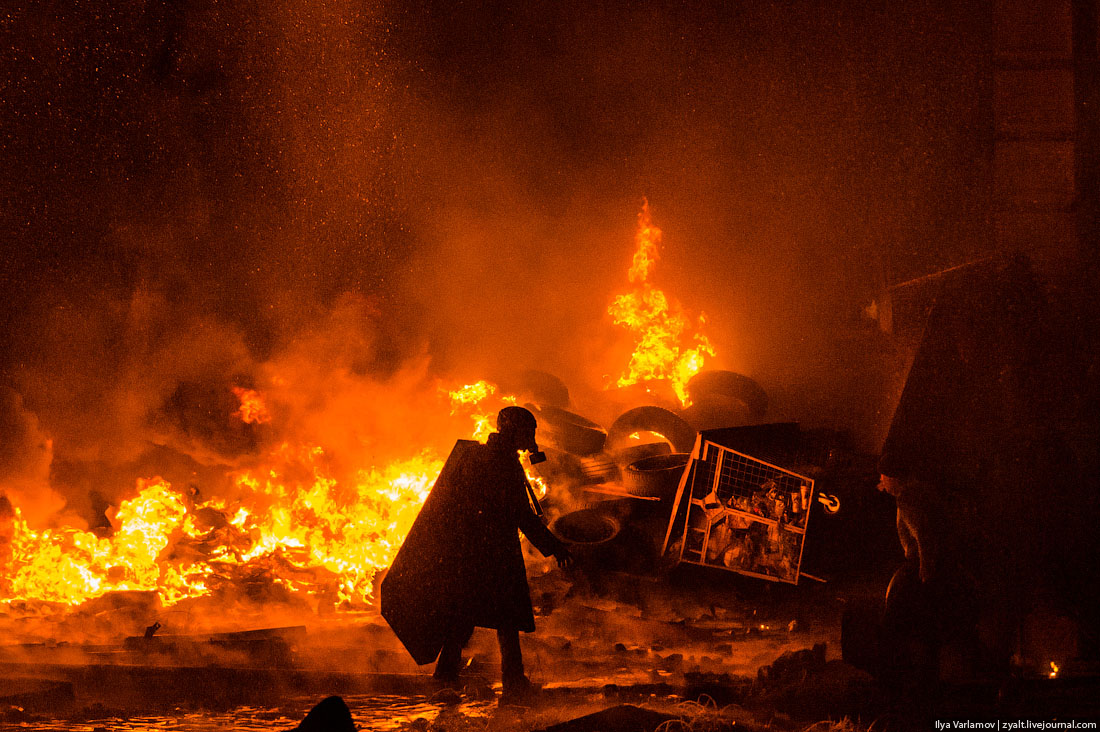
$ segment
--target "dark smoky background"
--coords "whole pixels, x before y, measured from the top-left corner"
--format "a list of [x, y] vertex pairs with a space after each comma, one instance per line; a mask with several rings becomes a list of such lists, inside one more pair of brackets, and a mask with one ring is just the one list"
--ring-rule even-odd
[[[977, 61], [989, 46], [987, 6], [928, 0], [906, 4], [854, 2], [548, 3], [134, 2], [17, 7], [0, 18], [2, 79], [3, 273], [0, 485], [43, 516], [63, 505], [87, 515], [91, 490], [115, 500], [149, 471], [203, 483], [257, 456], [270, 441], [324, 425], [331, 436], [362, 416], [363, 459], [419, 448], [431, 431], [417, 425], [430, 378], [499, 378], [531, 366], [556, 373], [579, 392], [598, 390], [622, 371], [630, 347], [605, 313], [612, 296], [625, 291], [637, 213], [646, 197], [665, 240], [653, 281], [692, 312], [705, 311], [716, 365], [752, 375], [773, 395], [773, 416], [850, 430], [872, 450], [893, 405], [903, 354], [863, 313], [885, 285], [966, 260], [989, 246], [988, 93]], [[276, 427], [234, 421], [231, 386], [267, 388], [302, 394], [285, 400]], [[341, 422], [321, 419], [338, 402]]]

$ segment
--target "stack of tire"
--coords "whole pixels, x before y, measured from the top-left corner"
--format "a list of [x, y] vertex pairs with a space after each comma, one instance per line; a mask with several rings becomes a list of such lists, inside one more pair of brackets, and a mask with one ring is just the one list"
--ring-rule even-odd
[[[669, 510], [687, 465], [699, 431], [761, 422], [768, 407], [768, 396], [752, 379], [730, 371], [710, 371], [697, 374], [686, 386], [693, 405], [679, 413], [659, 406], [640, 406], [625, 411], [605, 430], [601, 425], [565, 408], [569, 405], [568, 389], [557, 378], [542, 372], [525, 372], [519, 385], [532, 402], [524, 405], [537, 416], [539, 443], [548, 453], [547, 468], [555, 473], [563, 484], [586, 485], [603, 480], [617, 482], [629, 494], [649, 501], [628, 499], [604, 500], [558, 518], [553, 529], [583, 555], [607, 561], [622, 530], [649, 545], [646, 551], [656, 557], [669, 519]], [[610, 470], [601, 477], [592, 477], [592, 465], [610, 465]], [[646, 435], [660, 437], [661, 441], [646, 441]], [[626, 511], [621, 504], [631, 504]]]
[[[578, 460], [604, 454], [618, 464], [627, 491], [639, 496], [665, 498], [674, 487], [695, 443], [697, 431], [756, 423], [762, 421], [768, 406], [768, 395], [753, 379], [731, 371], [713, 370], [699, 373], [688, 382], [687, 389], [692, 405], [679, 413], [657, 406], [642, 406], [627, 410], [606, 430], [594, 421], [564, 408], [568, 401], [568, 390], [556, 377], [540, 372], [525, 372], [523, 380], [529, 392], [539, 394], [547, 401], [525, 405], [535, 414], [539, 424], [539, 440], [563, 466], [570, 464], [579, 475]], [[637, 437], [642, 433], [654, 433], [666, 442], [639, 444]]]

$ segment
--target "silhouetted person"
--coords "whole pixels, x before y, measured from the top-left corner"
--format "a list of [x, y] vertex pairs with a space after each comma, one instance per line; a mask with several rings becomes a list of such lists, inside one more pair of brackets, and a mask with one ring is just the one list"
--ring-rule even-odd
[[[1060, 371], [1051, 363], [1045, 298], [1025, 259], [1014, 259], [975, 266], [942, 283], [882, 450], [880, 489], [896, 498], [898, 533], [909, 564], [895, 575], [886, 603], [886, 624], [899, 636], [914, 636], [930, 649], [926, 665], [934, 674], [935, 652], [942, 647], [966, 650], [980, 666], [1005, 672], [1023, 619], [1050, 599], [1053, 574], [1071, 558], [1061, 534], [1073, 511], [1081, 504], [1056, 421], [1059, 399], [1050, 377]], [[984, 629], [982, 642], [976, 636], [979, 621]]]
[[562, 567], [573, 561], [566, 547], [548, 530], [532, 505], [533, 496], [518, 458], [519, 449], [537, 453], [535, 418], [527, 409], [508, 406], [497, 415], [497, 432], [490, 435], [486, 444], [465, 440], [458, 440], [381, 586], [382, 614], [419, 665], [438, 660], [434, 676], [447, 685], [456, 685], [461, 665], [461, 654], [475, 627], [496, 629], [500, 646], [504, 699], [523, 699], [535, 689], [524, 673], [518, 632], [532, 632], [535, 628], [528, 582], [517, 531], [521, 531], [544, 556], [555, 556]]

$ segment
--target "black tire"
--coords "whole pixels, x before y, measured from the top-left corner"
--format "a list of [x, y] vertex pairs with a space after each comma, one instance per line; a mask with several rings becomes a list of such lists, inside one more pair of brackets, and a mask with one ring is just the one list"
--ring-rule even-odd
[[725, 397], [717, 397], [713, 395], [709, 395], [679, 412], [681, 417], [699, 431], [745, 426], [754, 422], [749, 409], [742, 400]]
[[591, 508], [586, 508], [562, 515], [552, 522], [550, 528], [557, 537], [571, 546], [584, 546], [589, 547], [606, 543], [614, 539], [621, 530], [622, 526], [618, 519], [606, 512]]
[[686, 389], [693, 402], [707, 402], [709, 397], [731, 398], [741, 401], [748, 408], [750, 419], [754, 422], [760, 422], [766, 413], [768, 405], [768, 395], [757, 382], [746, 376], [728, 370], [713, 370], [698, 373], [687, 382]]
[[672, 500], [690, 457], [689, 453], [673, 453], [645, 458], [630, 464], [623, 472], [623, 486], [632, 495], [643, 497], [655, 497], [664, 500]]
[[576, 561], [576, 569], [598, 573], [607, 568], [616, 564], [615, 551], [616, 540], [623, 527], [622, 522], [612, 514], [599, 508], [585, 508], [560, 516], [550, 524], [550, 530], [568, 546]]
[[634, 408], [620, 415], [610, 427], [607, 434], [607, 444], [610, 452], [619, 451], [631, 445], [630, 436], [636, 432], [649, 431], [659, 434], [670, 442], [675, 452], [689, 452], [693, 449], [697, 432], [692, 426], [672, 411], [658, 407], [647, 406]]
[[512, 378], [504, 379], [501, 383], [502, 391], [517, 396], [520, 400], [563, 409], [568, 407], [570, 403], [570, 395], [567, 387], [558, 377], [546, 372], [535, 370], [526, 370]]
[[564, 452], [582, 456], [598, 453], [603, 449], [607, 439], [607, 432], [598, 424], [582, 416], [557, 407], [546, 405], [536, 405], [528, 404], [524, 405], [534, 413], [538, 424], [538, 439]]

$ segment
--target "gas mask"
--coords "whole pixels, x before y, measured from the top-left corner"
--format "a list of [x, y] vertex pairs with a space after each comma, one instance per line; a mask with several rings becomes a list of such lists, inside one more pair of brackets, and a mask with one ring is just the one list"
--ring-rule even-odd
[[546, 454], [539, 449], [533, 433], [529, 441], [520, 440], [517, 449], [521, 452], [525, 453], [530, 464], [535, 465], [546, 461]]

